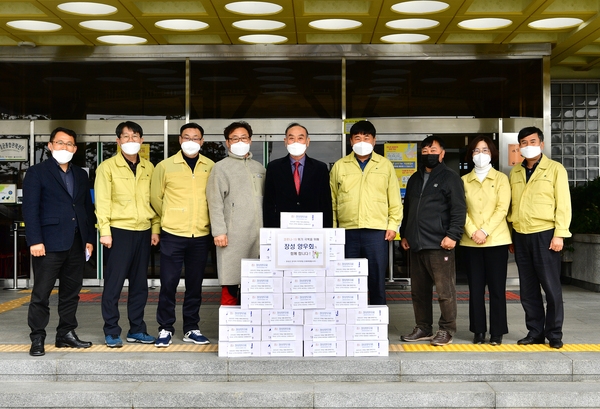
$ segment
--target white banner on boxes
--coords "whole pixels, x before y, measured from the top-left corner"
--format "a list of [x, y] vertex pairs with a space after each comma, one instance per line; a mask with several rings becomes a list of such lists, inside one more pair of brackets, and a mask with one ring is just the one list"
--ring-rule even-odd
[[322, 269], [327, 268], [328, 257], [327, 233], [324, 229], [296, 230], [290, 230], [282, 229], [275, 232], [272, 250], [275, 257], [275, 269], [280, 270], [294, 268], [309, 268]]

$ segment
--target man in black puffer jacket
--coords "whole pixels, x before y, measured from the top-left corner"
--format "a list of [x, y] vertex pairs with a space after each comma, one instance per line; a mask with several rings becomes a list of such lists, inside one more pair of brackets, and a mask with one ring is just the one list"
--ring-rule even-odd
[[[410, 250], [411, 290], [416, 326], [411, 334], [402, 336], [401, 340], [406, 342], [430, 340], [432, 345], [440, 346], [450, 344], [456, 329], [456, 319], [457, 311], [455, 281], [455, 248], [462, 235], [466, 216], [466, 206], [463, 184], [459, 176], [442, 162], [445, 154], [444, 140], [435, 136], [428, 136], [421, 144], [421, 167], [408, 181], [404, 202], [404, 215], [400, 230], [402, 249]], [[433, 336], [432, 327], [433, 323], [432, 294], [433, 285], [436, 286], [441, 313], [438, 332]]]

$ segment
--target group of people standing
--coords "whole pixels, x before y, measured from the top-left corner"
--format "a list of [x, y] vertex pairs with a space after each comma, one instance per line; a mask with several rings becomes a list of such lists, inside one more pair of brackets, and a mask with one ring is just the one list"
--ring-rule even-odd
[[[527, 128], [518, 135], [525, 161], [512, 171], [510, 181], [490, 165], [498, 156], [492, 140], [478, 136], [468, 147], [476, 168], [462, 179], [442, 163], [445, 151], [443, 139], [429, 136], [421, 144], [422, 166], [409, 180], [403, 209], [397, 176], [391, 161], [373, 151], [377, 133], [371, 122], [359, 121], [349, 130], [352, 153], [337, 161], [329, 173], [327, 165], [306, 155], [311, 140], [307, 128], [295, 122], [285, 129], [286, 157], [271, 161], [266, 169], [251, 157], [252, 127], [244, 121], [233, 122], [223, 130], [228, 157], [216, 163], [199, 153], [204, 142], [204, 129], [194, 122], [181, 126], [179, 138], [180, 151], [155, 166], [139, 155], [144, 130], [130, 120], [116, 126], [116, 141], [121, 151], [98, 166], [94, 188], [95, 199], [92, 203], [87, 173], [70, 162], [77, 149], [75, 132], [65, 128], [54, 129], [47, 147], [53, 157], [29, 169], [23, 185], [23, 211], [27, 239], [33, 259], [34, 283], [28, 314], [32, 356], [42, 356], [49, 319], [49, 298], [56, 280], [60, 279], [56, 347], [89, 348], [92, 343], [78, 339], [76, 314], [85, 261], [92, 255], [97, 228], [106, 253], [102, 302], [105, 344], [113, 349], [123, 346], [118, 303], [125, 280], [129, 281], [127, 307], [129, 327], [125, 340], [168, 348], [175, 332], [177, 286], [185, 268], [185, 290], [182, 312], [183, 341], [206, 345], [210, 340], [199, 331], [202, 286], [211, 240], [215, 243], [222, 305], [238, 305], [242, 258], [259, 258], [259, 227], [280, 227], [280, 212], [321, 212], [324, 226], [346, 228], [345, 258], [368, 258], [368, 287], [370, 304], [386, 304], [385, 279], [390, 243], [400, 228], [402, 248], [409, 251], [411, 263], [412, 295], [417, 327], [403, 341], [430, 340], [433, 345], [447, 345], [456, 331], [455, 248], [460, 241], [466, 249], [471, 296], [470, 315], [474, 342], [484, 342], [486, 329], [484, 294], [486, 284], [490, 292], [490, 343], [499, 344], [507, 331], [505, 298], [506, 262], [511, 236], [506, 219], [513, 224], [515, 256], [521, 281], [521, 292], [529, 335], [518, 343], [543, 343], [546, 336], [553, 347], [562, 347], [562, 301], [556, 264], [563, 237], [567, 237], [570, 213], [566, 175], [563, 167], [542, 155], [543, 135], [537, 128]], [[160, 244], [160, 291], [157, 309], [158, 337], [150, 336], [143, 316], [148, 296], [147, 273], [151, 246]], [[432, 336], [432, 285], [436, 285], [441, 311], [438, 332]], [[548, 312], [544, 315], [540, 284], [548, 297]], [[550, 248], [544, 252], [545, 239]]]

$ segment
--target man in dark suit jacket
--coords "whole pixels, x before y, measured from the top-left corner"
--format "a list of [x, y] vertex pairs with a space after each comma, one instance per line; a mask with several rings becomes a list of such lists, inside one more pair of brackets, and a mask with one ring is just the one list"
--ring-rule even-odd
[[326, 164], [317, 160], [308, 157], [305, 152], [310, 142], [309, 134], [305, 127], [297, 123], [292, 123], [287, 127], [284, 141], [289, 154], [282, 158], [271, 161], [268, 165], [266, 175], [263, 206], [263, 219], [264, 227], [280, 227], [280, 212], [323, 212], [323, 227], [329, 228], [333, 226], [332, 203], [331, 192], [329, 182], [329, 172]]
[[51, 158], [28, 169], [23, 184], [23, 215], [25, 223], [26, 237], [33, 259], [34, 283], [28, 313], [28, 323], [31, 329], [30, 338], [32, 342], [30, 356], [44, 356], [45, 328], [49, 321], [49, 297], [57, 279], [60, 279], [58, 308], [59, 318], [55, 347], [89, 348], [92, 342], [81, 341], [74, 332], [77, 325], [76, 314], [83, 277], [85, 261], [92, 253], [96, 236], [94, 228], [95, 220], [87, 173], [83, 169], [69, 163], [77, 149], [75, 132], [65, 128], [56, 128], [51, 134], [48, 148], [52, 154]]

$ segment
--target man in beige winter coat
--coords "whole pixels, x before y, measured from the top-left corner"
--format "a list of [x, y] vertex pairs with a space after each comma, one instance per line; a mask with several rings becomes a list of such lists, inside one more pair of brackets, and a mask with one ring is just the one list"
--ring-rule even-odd
[[216, 163], [209, 177], [206, 192], [209, 208], [211, 230], [217, 250], [217, 266], [219, 281], [222, 287], [221, 305], [237, 305], [239, 298], [239, 286], [241, 282], [241, 258], [258, 258], [260, 250], [259, 243], [259, 233], [263, 223], [262, 208], [264, 185], [266, 169], [260, 163], [252, 159], [252, 154], [249, 150], [251, 145], [252, 129], [247, 122], [234, 122], [224, 129], [225, 144], [228, 150], [228, 157]]

